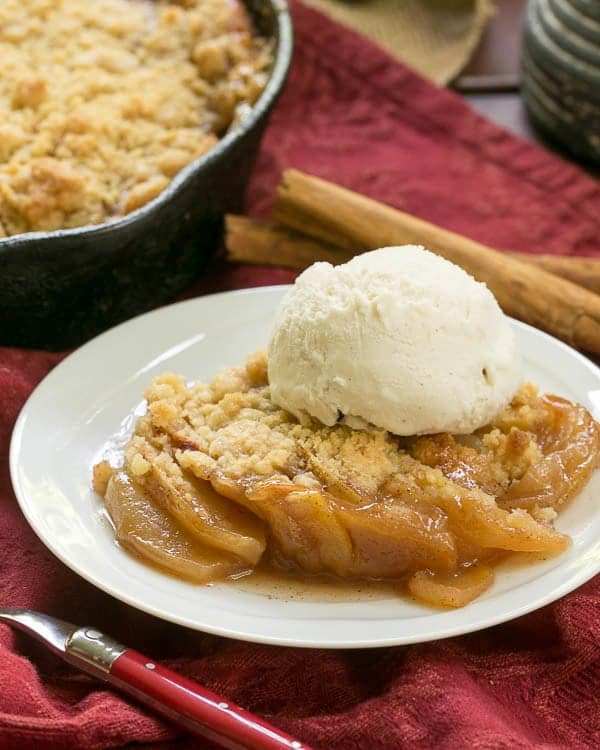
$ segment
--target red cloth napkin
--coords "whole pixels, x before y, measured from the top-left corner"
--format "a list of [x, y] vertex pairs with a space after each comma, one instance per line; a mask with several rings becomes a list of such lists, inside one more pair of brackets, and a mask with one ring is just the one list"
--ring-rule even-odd
[[[7, 459], [10, 434], [18, 411], [34, 386], [58, 361], [61, 355], [0, 349], [0, 603], [34, 608], [83, 624], [92, 624], [220, 692], [322, 750], [413, 749], [600, 748], [600, 577], [551, 606], [513, 622], [464, 637], [422, 645], [366, 651], [310, 651], [245, 644], [196, 633], [152, 618], [108, 597], [70, 572], [41, 545], [19, 512], [9, 481]], [[600, 252], [600, 185], [576, 168], [481, 119], [451, 93], [435, 88], [364, 40], [303, 6], [294, 6], [297, 40], [294, 70], [267, 133], [249, 193], [248, 210], [258, 215], [266, 214], [280, 170], [291, 165], [316, 173], [496, 246], [537, 252], [592, 254]], [[108, 748], [134, 742], [181, 748], [203, 747], [55, 659], [32, 641], [0, 625], [0, 748]], [[288, 281], [294, 276], [286, 271], [217, 265], [191, 293]]]

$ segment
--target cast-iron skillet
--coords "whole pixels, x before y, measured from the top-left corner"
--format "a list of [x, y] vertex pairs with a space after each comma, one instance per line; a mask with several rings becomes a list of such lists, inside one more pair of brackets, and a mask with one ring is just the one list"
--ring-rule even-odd
[[149, 203], [117, 221], [101, 225], [49, 232], [32, 232], [0, 240], [0, 345], [57, 349], [75, 346], [110, 326], [170, 299], [200, 273], [220, 240], [223, 213], [239, 211], [247, 182], [269, 114], [284, 84], [292, 56], [292, 34], [291, 19], [285, 0], [246, 0], [258, 30], [275, 42], [274, 65], [267, 86], [246, 120], [222, 138], [214, 148], [182, 170], [162, 193]]

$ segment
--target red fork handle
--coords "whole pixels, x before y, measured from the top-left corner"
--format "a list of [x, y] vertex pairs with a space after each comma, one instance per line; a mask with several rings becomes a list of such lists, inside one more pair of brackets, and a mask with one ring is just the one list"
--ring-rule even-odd
[[242, 708], [219, 696], [195, 682], [166, 668], [131, 649], [121, 654], [112, 664], [108, 678], [109, 682], [186, 730], [209, 740], [227, 750], [311, 750], [308, 745], [295, 739]]

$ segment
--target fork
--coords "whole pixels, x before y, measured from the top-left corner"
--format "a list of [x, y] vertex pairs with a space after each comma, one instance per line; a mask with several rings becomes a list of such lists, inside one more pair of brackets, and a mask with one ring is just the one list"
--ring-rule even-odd
[[130, 649], [92, 627], [82, 627], [30, 610], [0, 606], [0, 621], [34, 637], [66, 662], [83, 671], [110, 684], [189, 732], [207, 739], [227, 750], [312, 750], [308, 746], [272, 726], [265, 721], [189, 679]]

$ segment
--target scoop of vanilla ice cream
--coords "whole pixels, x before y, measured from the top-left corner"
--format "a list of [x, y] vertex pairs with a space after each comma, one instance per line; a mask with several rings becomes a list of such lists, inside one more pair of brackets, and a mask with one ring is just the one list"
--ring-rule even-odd
[[304, 271], [284, 297], [276, 316], [269, 343], [268, 371], [272, 400], [304, 422], [309, 415], [329, 426], [343, 420], [352, 427], [362, 427], [366, 422], [401, 436], [442, 432], [469, 433], [487, 423], [510, 401], [521, 381], [520, 361], [511, 327], [488, 288], [452, 263], [417, 246], [387, 247], [363, 254], [338, 267], [319, 261]]

